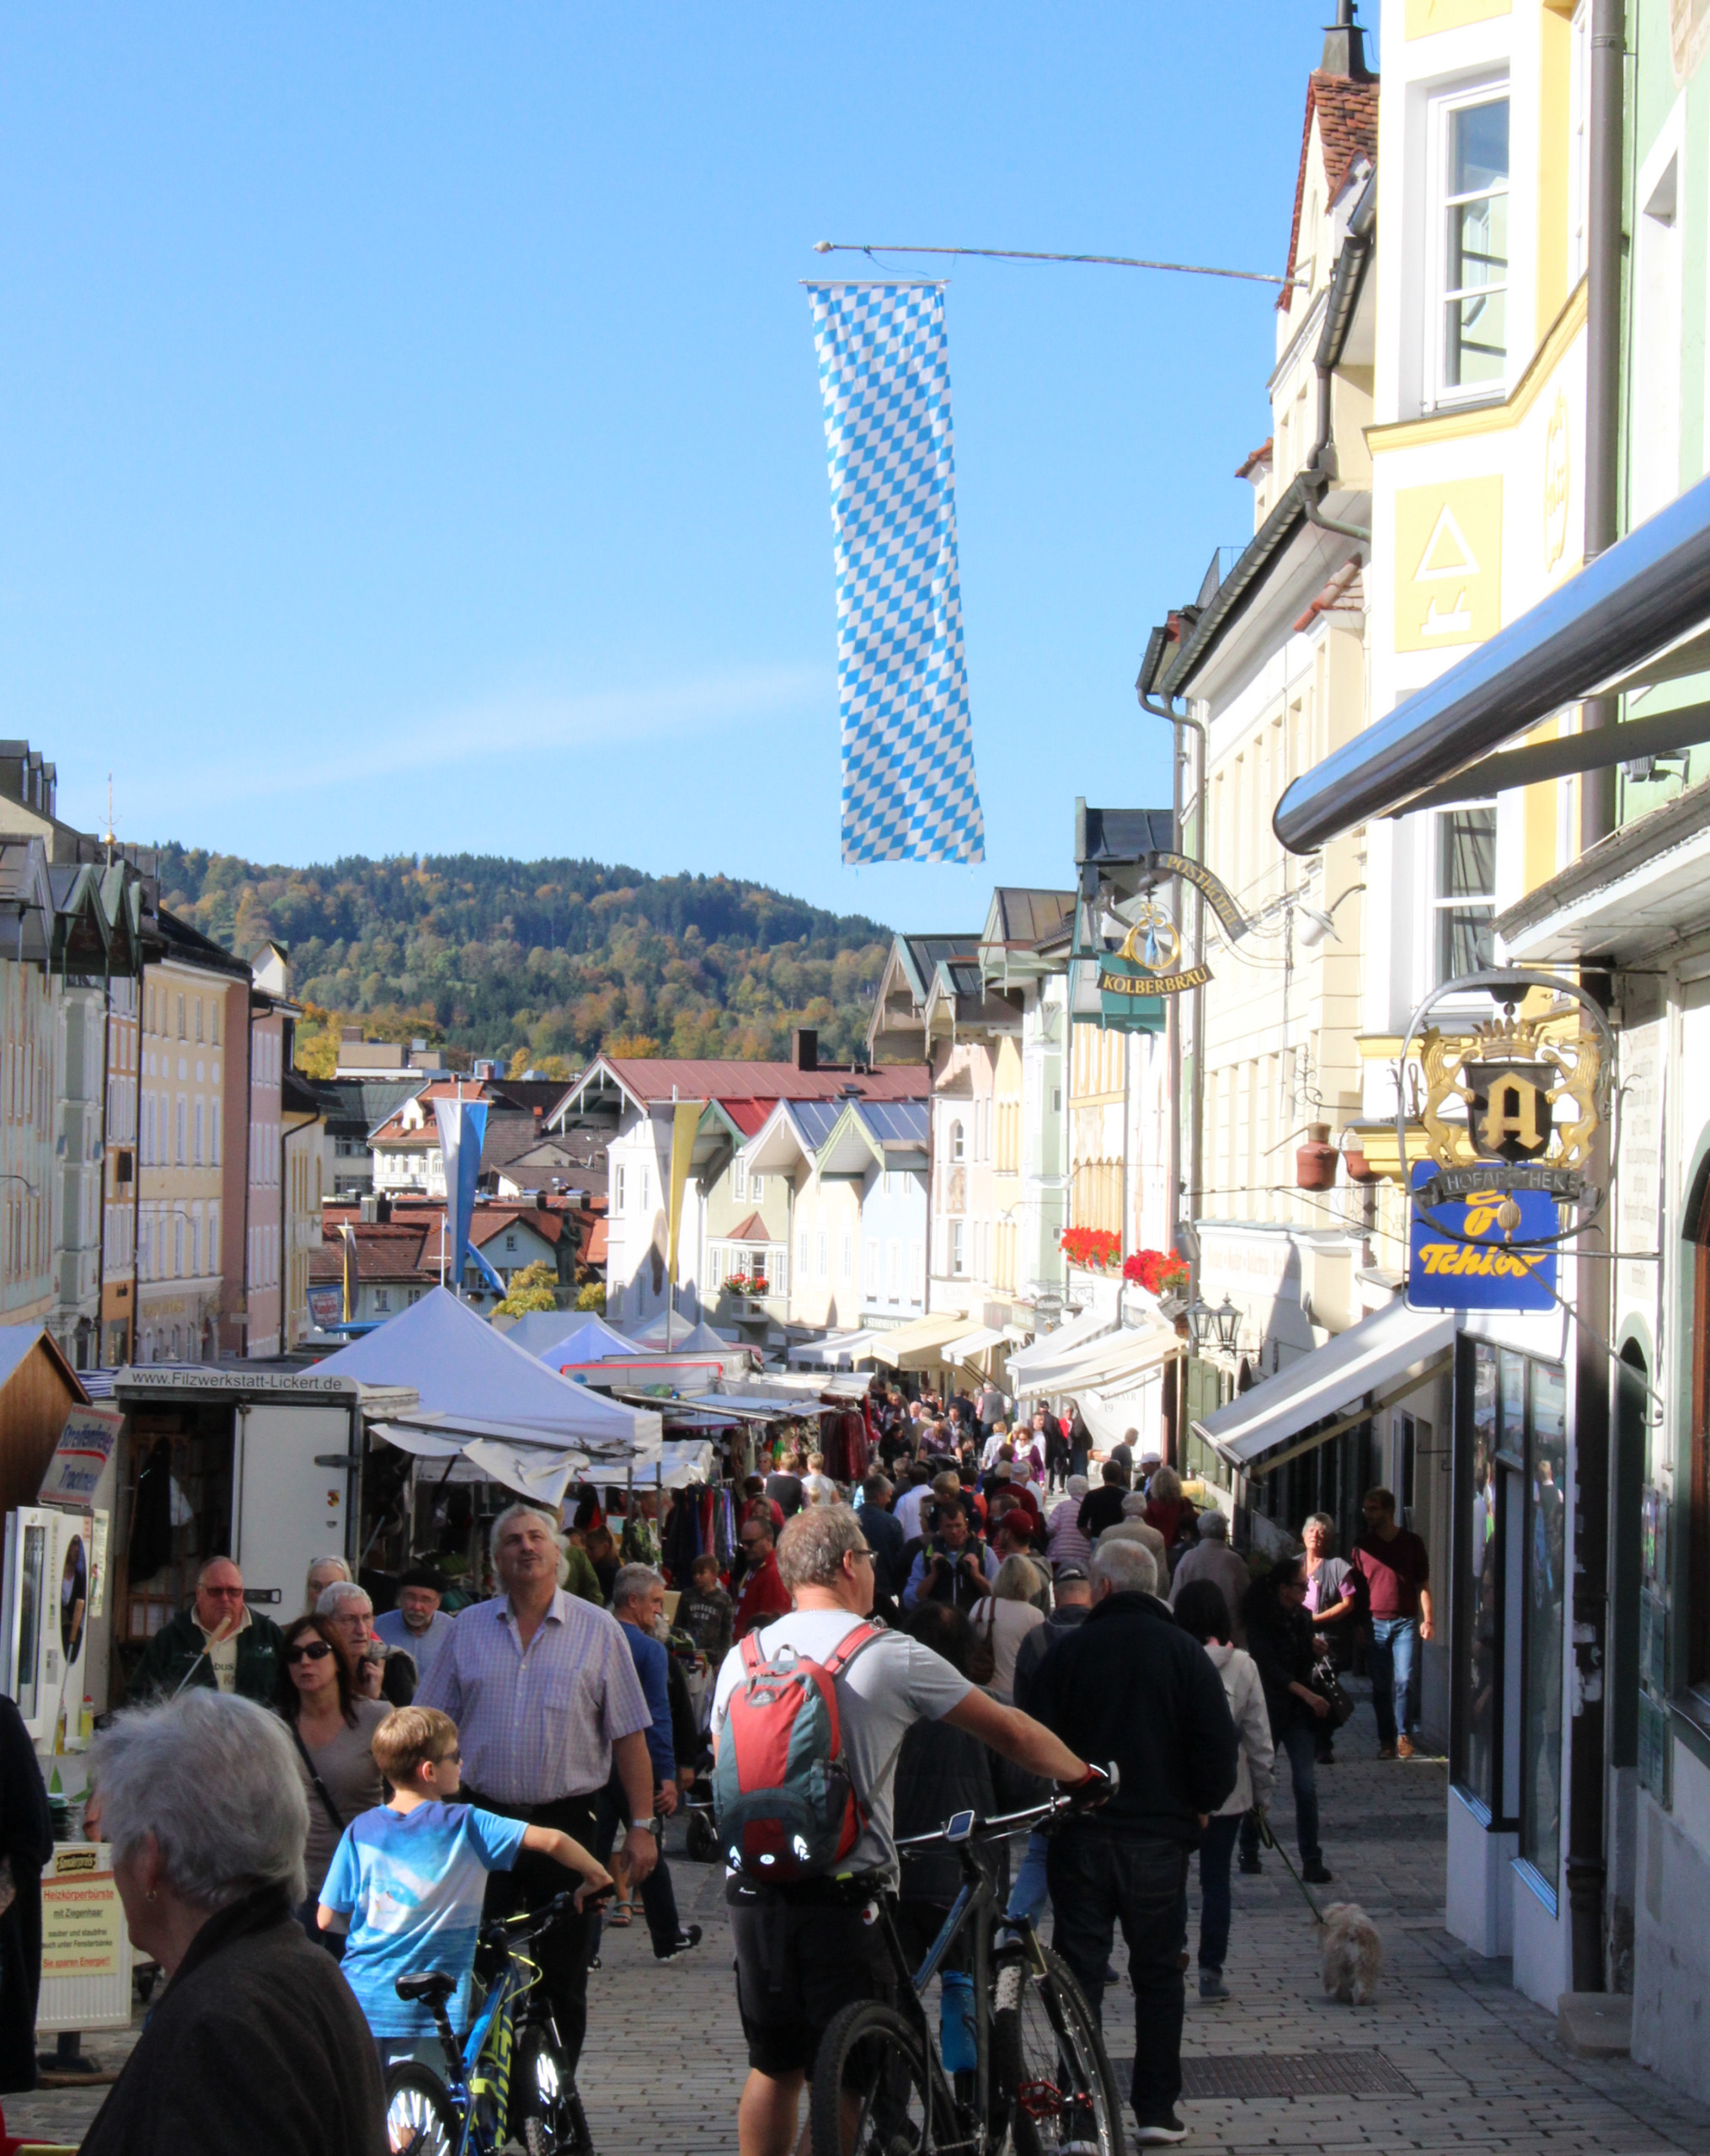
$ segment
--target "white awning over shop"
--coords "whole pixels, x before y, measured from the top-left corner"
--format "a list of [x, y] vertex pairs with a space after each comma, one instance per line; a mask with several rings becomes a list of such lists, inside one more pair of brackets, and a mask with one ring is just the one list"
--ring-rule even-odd
[[947, 1354], [948, 1343], [972, 1329], [967, 1315], [942, 1313], [923, 1316], [890, 1330], [875, 1332], [872, 1345], [873, 1359], [890, 1367], [908, 1369], [931, 1368], [954, 1359]]
[[1018, 1395], [1046, 1392], [1056, 1390], [1055, 1371], [1058, 1366], [1087, 1343], [1115, 1331], [1118, 1321], [1114, 1310], [1088, 1308], [1050, 1332], [1039, 1335], [1029, 1346], [1011, 1354], [1009, 1367], [1010, 1388]]
[[1393, 1404], [1446, 1365], [1452, 1353], [1457, 1324], [1456, 1313], [1411, 1312], [1399, 1299], [1371, 1314], [1312, 1352], [1192, 1426], [1230, 1465], [1249, 1473], [1264, 1473]]
[[1004, 1347], [1007, 1343], [1004, 1333], [987, 1326], [981, 1326], [951, 1341], [946, 1350], [947, 1355], [954, 1361], [969, 1360], [993, 1348]]
[[813, 1368], [846, 1368], [858, 1361], [874, 1360], [873, 1343], [879, 1336], [872, 1328], [830, 1334], [820, 1341], [791, 1346], [788, 1353], [794, 1364]]

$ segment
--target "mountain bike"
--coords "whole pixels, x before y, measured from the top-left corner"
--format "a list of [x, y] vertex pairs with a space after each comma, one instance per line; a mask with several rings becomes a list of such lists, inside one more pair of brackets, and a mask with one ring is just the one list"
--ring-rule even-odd
[[[889, 1889], [878, 1898], [877, 1919], [898, 1977], [897, 2006], [863, 2000], [841, 2009], [821, 2039], [810, 2098], [812, 2156], [1125, 2156], [1120, 2102], [1098, 2023], [1068, 1967], [1038, 1939], [1029, 1919], [1007, 1918], [998, 1908], [997, 1844], [1012, 1833], [1052, 1826], [1083, 1801], [1061, 1795], [1043, 1806], [985, 1820], [965, 1810], [935, 1833], [900, 1841], [900, 1854], [947, 1844], [959, 1856], [963, 1885], [925, 1959], [911, 1970], [897, 1923], [898, 1897]], [[952, 2073], [945, 2069], [928, 2025], [923, 1996], [959, 1940], [965, 1939], [972, 1990], [975, 2066]]]
[[391, 2156], [494, 2156], [507, 2139], [519, 2143], [530, 2156], [576, 2156], [592, 2148], [587, 2123], [537, 1965], [525, 1950], [574, 1909], [574, 1894], [565, 1892], [537, 1912], [526, 1912], [482, 1927], [478, 1952], [498, 1965], [491, 1988], [461, 2044], [450, 2022], [446, 2005], [458, 1979], [441, 1971], [406, 1975], [395, 1983], [400, 1999], [425, 2004], [434, 2018], [446, 2063], [444, 2077], [414, 2058], [396, 2062], [386, 2072], [386, 2146]]

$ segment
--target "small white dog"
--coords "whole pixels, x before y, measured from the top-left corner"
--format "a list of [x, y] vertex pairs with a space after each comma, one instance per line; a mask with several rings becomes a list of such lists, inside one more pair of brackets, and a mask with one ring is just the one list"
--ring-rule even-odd
[[1324, 1911], [1323, 1945], [1323, 1976], [1324, 1993], [1344, 2004], [1364, 2007], [1374, 1996], [1385, 1960], [1381, 1936], [1365, 1911], [1356, 1904], [1339, 1902]]

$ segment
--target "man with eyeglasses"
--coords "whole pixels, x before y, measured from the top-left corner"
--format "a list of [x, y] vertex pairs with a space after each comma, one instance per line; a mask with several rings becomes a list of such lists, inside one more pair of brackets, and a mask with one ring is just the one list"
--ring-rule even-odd
[[734, 1641], [740, 1642], [750, 1630], [791, 1609], [790, 1595], [779, 1572], [771, 1529], [757, 1518], [745, 1522], [740, 1532], [741, 1548], [747, 1569], [736, 1607], [733, 1633]]
[[151, 1641], [131, 1684], [129, 1697], [136, 1701], [168, 1699], [187, 1687], [211, 1687], [271, 1705], [278, 1690], [283, 1644], [281, 1630], [269, 1618], [246, 1605], [242, 1573], [228, 1557], [209, 1560], [199, 1574], [193, 1604], [171, 1619]]

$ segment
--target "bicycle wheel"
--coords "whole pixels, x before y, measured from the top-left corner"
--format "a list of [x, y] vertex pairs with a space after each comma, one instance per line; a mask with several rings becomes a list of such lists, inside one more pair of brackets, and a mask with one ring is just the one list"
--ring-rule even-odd
[[936, 2145], [932, 2083], [920, 2031], [895, 2011], [875, 2002], [857, 2002], [839, 2011], [820, 2041], [810, 2090], [811, 2156], [927, 2156]]
[[532, 2156], [563, 2156], [582, 2145], [583, 2137], [578, 2131], [574, 2083], [547, 2029], [528, 2025], [520, 2033], [511, 2070], [510, 2134]]
[[386, 2111], [385, 2117], [386, 2144], [388, 2156], [452, 2156], [458, 2143], [460, 2124], [447, 2089], [436, 2074], [418, 2061], [404, 2059], [388, 2067], [385, 2079]]
[[993, 2068], [999, 2100], [1010, 2106], [1011, 2135], [1017, 2156], [1123, 2156], [1121, 2104], [1097, 2023], [1077, 1982], [1060, 1957], [1040, 1944], [1041, 1969], [1018, 1955], [1002, 1957], [996, 1971], [993, 2027]]

